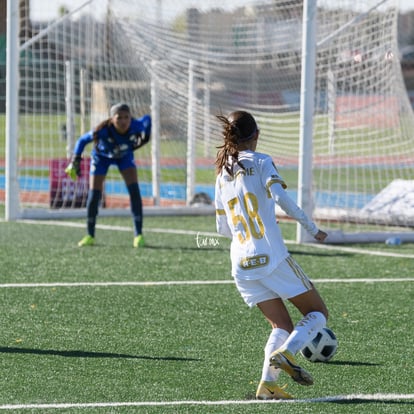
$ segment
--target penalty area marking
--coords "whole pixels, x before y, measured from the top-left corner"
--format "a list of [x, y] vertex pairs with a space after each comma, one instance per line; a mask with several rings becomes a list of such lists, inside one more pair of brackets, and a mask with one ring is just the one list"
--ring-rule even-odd
[[[234, 284], [234, 280], [184, 280], [182, 281], [132, 281], [116, 282], [112, 281], [104, 282], [60, 282], [38, 283], [8, 283], [0, 284], [0, 288], [40, 288], [44, 287], [48, 288], [61, 287], [96, 287], [127, 286], [159, 286], [182, 285], [211, 285]], [[313, 278], [312, 280], [315, 284], [328, 283], [384, 283], [407, 282], [414, 282], [414, 278], [363, 278], [359, 279], [355, 278], [351, 279], [321, 279]]]
[[362, 403], [367, 402], [390, 402], [412, 400], [414, 401], [414, 394], [353, 394], [347, 395], [331, 396], [307, 399], [279, 400], [270, 400], [266, 401], [252, 400], [234, 400], [212, 401], [195, 401], [191, 400], [154, 402], [156, 401], [140, 402], [108, 402], [80, 403], [26, 404], [6, 404], [0, 405], [0, 410], [23, 410], [28, 409], [32, 410], [84, 408], [105, 408], [128, 407], [141, 407], [180, 406], [214, 406], [237, 405], [266, 404], [285, 403], [290, 404], [294, 403], [353, 402], [358, 402]]

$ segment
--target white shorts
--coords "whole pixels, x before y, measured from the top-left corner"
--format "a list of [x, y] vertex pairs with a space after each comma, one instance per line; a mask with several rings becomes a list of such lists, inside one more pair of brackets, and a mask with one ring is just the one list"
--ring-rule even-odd
[[236, 278], [235, 282], [238, 290], [246, 304], [251, 307], [268, 300], [278, 298], [285, 300], [297, 296], [310, 290], [314, 287], [305, 273], [296, 261], [289, 255], [282, 263], [267, 276], [263, 278], [254, 280], [244, 280]]

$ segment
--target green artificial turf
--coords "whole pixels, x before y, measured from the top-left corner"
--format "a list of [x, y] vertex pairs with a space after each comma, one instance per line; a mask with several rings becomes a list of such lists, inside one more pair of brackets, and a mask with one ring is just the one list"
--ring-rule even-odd
[[[412, 356], [413, 338], [411, 324], [414, 260], [409, 257], [413, 246], [355, 245], [362, 253], [338, 249], [325, 250], [309, 245], [289, 244], [291, 253], [315, 282], [330, 310], [329, 326], [336, 333], [339, 343], [337, 355], [328, 363], [312, 363], [298, 356], [298, 360], [314, 375], [315, 386], [301, 387], [282, 374], [281, 379], [297, 399], [293, 402], [255, 402], [254, 395], [263, 364], [263, 351], [270, 329], [258, 309], [249, 309], [242, 301], [230, 277], [229, 241], [214, 234], [214, 217], [149, 217], [145, 219], [146, 248], [132, 249], [132, 224], [128, 218], [100, 218], [99, 223], [110, 227], [97, 229], [97, 244], [89, 248], [77, 248], [77, 242], [85, 233], [83, 221], [52, 223], [0, 222], [0, 321], [1, 331], [0, 354], [0, 410], [27, 413], [273, 413], [414, 413]], [[405, 253], [407, 258], [363, 254], [374, 251]], [[281, 223], [285, 238], [293, 238], [295, 227], [289, 223]], [[293, 318], [299, 320], [299, 313], [289, 305]]]

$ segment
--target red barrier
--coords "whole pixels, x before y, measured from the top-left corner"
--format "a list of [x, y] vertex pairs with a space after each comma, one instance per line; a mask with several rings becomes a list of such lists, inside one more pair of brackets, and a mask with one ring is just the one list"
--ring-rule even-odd
[[88, 158], [82, 159], [81, 166], [81, 175], [75, 182], [70, 179], [64, 171], [69, 163], [68, 159], [62, 158], [64, 159], [53, 159], [49, 161], [49, 166], [50, 208], [80, 208], [85, 207], [89, 188], [89, 171], [90, 159]]

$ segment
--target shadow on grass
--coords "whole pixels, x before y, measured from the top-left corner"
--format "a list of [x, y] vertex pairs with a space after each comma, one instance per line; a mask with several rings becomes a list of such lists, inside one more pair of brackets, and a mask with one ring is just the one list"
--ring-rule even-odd
[[[295, 398], [290, 400], [280, 400], [277, 402], [286, 402], [291, 404], [295, 402], [302, 403], [312, 403], [335, 404], [348, 405], [355, 404], [353, 405], [372, 404], [381, 404], [381, 407], [388, 405], [409, 406], [414, 405], [414, 401], [412, 399], [408, 399], [403, 395], [392, 395], [388, 396], [379, 394], [378, 396], [374, 395], [343, 395], [322, 397], [308, 398], [303, 399], [299, 398]], [[244, 400], [256, 400], [255, 394], [250, 393], [245, 396]], [[366, 412], [367, 407], [365, 407], [357, 412]]]
[[59, 350], [21, 348], [13, 347], [0, 347], [0, 353], [21, 354], [48, 355], [78, 358], [114, 358], [137, 359], [161, 361], [199, 361], [201, 359], [193, 358], [158, 356], [136, 355], [102, 352], [95, 352], [76, 350], [59, 351]]
[[383, 406], [389, 404], [394, 405], [405, 406], [403, 405], [409, 406], [414, 405], [414, 401], [404, 401], [403, 399], [399, 400], [383, 398], [375, 398], [375, 396], [371, 397], [373, 398], [358, 398], [358, 397], [335, 401], [326, 401], [328, 402], [338, 404], [370, 404], [374, 403], [378, 404], [379, 403]]
[[308, 256], [329, 257], [350, 257], [355, 256], [355, 253], [345, 252], [331, 251], [321, 252], [323, 251], [315, 252], [308, 252], [297, 250], [288, 246], [289, 253], [293, 256]]
[[381, 366], [382, 364], [366, 362], [354, 361], [328, 361], [330, 362], [320, 363], [323, 364], [332, 365], [351, 366]]
[[196, 246], [192, 247], [193, 246], [181, 246], [177, 245], [173, 246], [162, 245], [164, 246], [156, 245], [149, 245], [145, 244], [145, 250], [169, 250], [174, 251], [172, 250], [191, 251], [197, 251], [201, 252], [206, 251], [221, 251], [221, 253], [224, 249], [226, 251], [230, 249], [228, 247], [224, 248], [219, 246], [215, 247], [211, 246], [199, 246], [201, 247]]
[[[175, 243], [171, 245], [165, 244], [151, 244], [146, 242], [144, 248], [136, 249], [130, 249], [134, 252], [145, 253], [145, 251], [153, 251], [155, 252], [159, 250], [172, 251], [196, 251], [200, 252], [207, 251], [216, 251], [220, 252], [225, 251], [229, 251], [230, 247], [230, 243], [228, 243], [228, 246], [224, 246], [219, 243], [213, 242], [199, 242], [199, 245], [195, 240], [193, 246], [185, 245], [180, 245], [179, 243]], [[92, 251], [97, 251], [100, 249], [109, 249], [112, 251], [121, 251], [125, 253], [126, 245], [122, 244], [111, 244], [109, 243], [105, 244], [102, 242], [101, 244], [97, 243], [92, 246], [88, 246], [87, 249], [83, 249], [84, 252], [85, 250]], [[79, 247], [76, 247], [75, 251], [79, 251]], [[127, 248], [132, 247], [128, 244]]]

